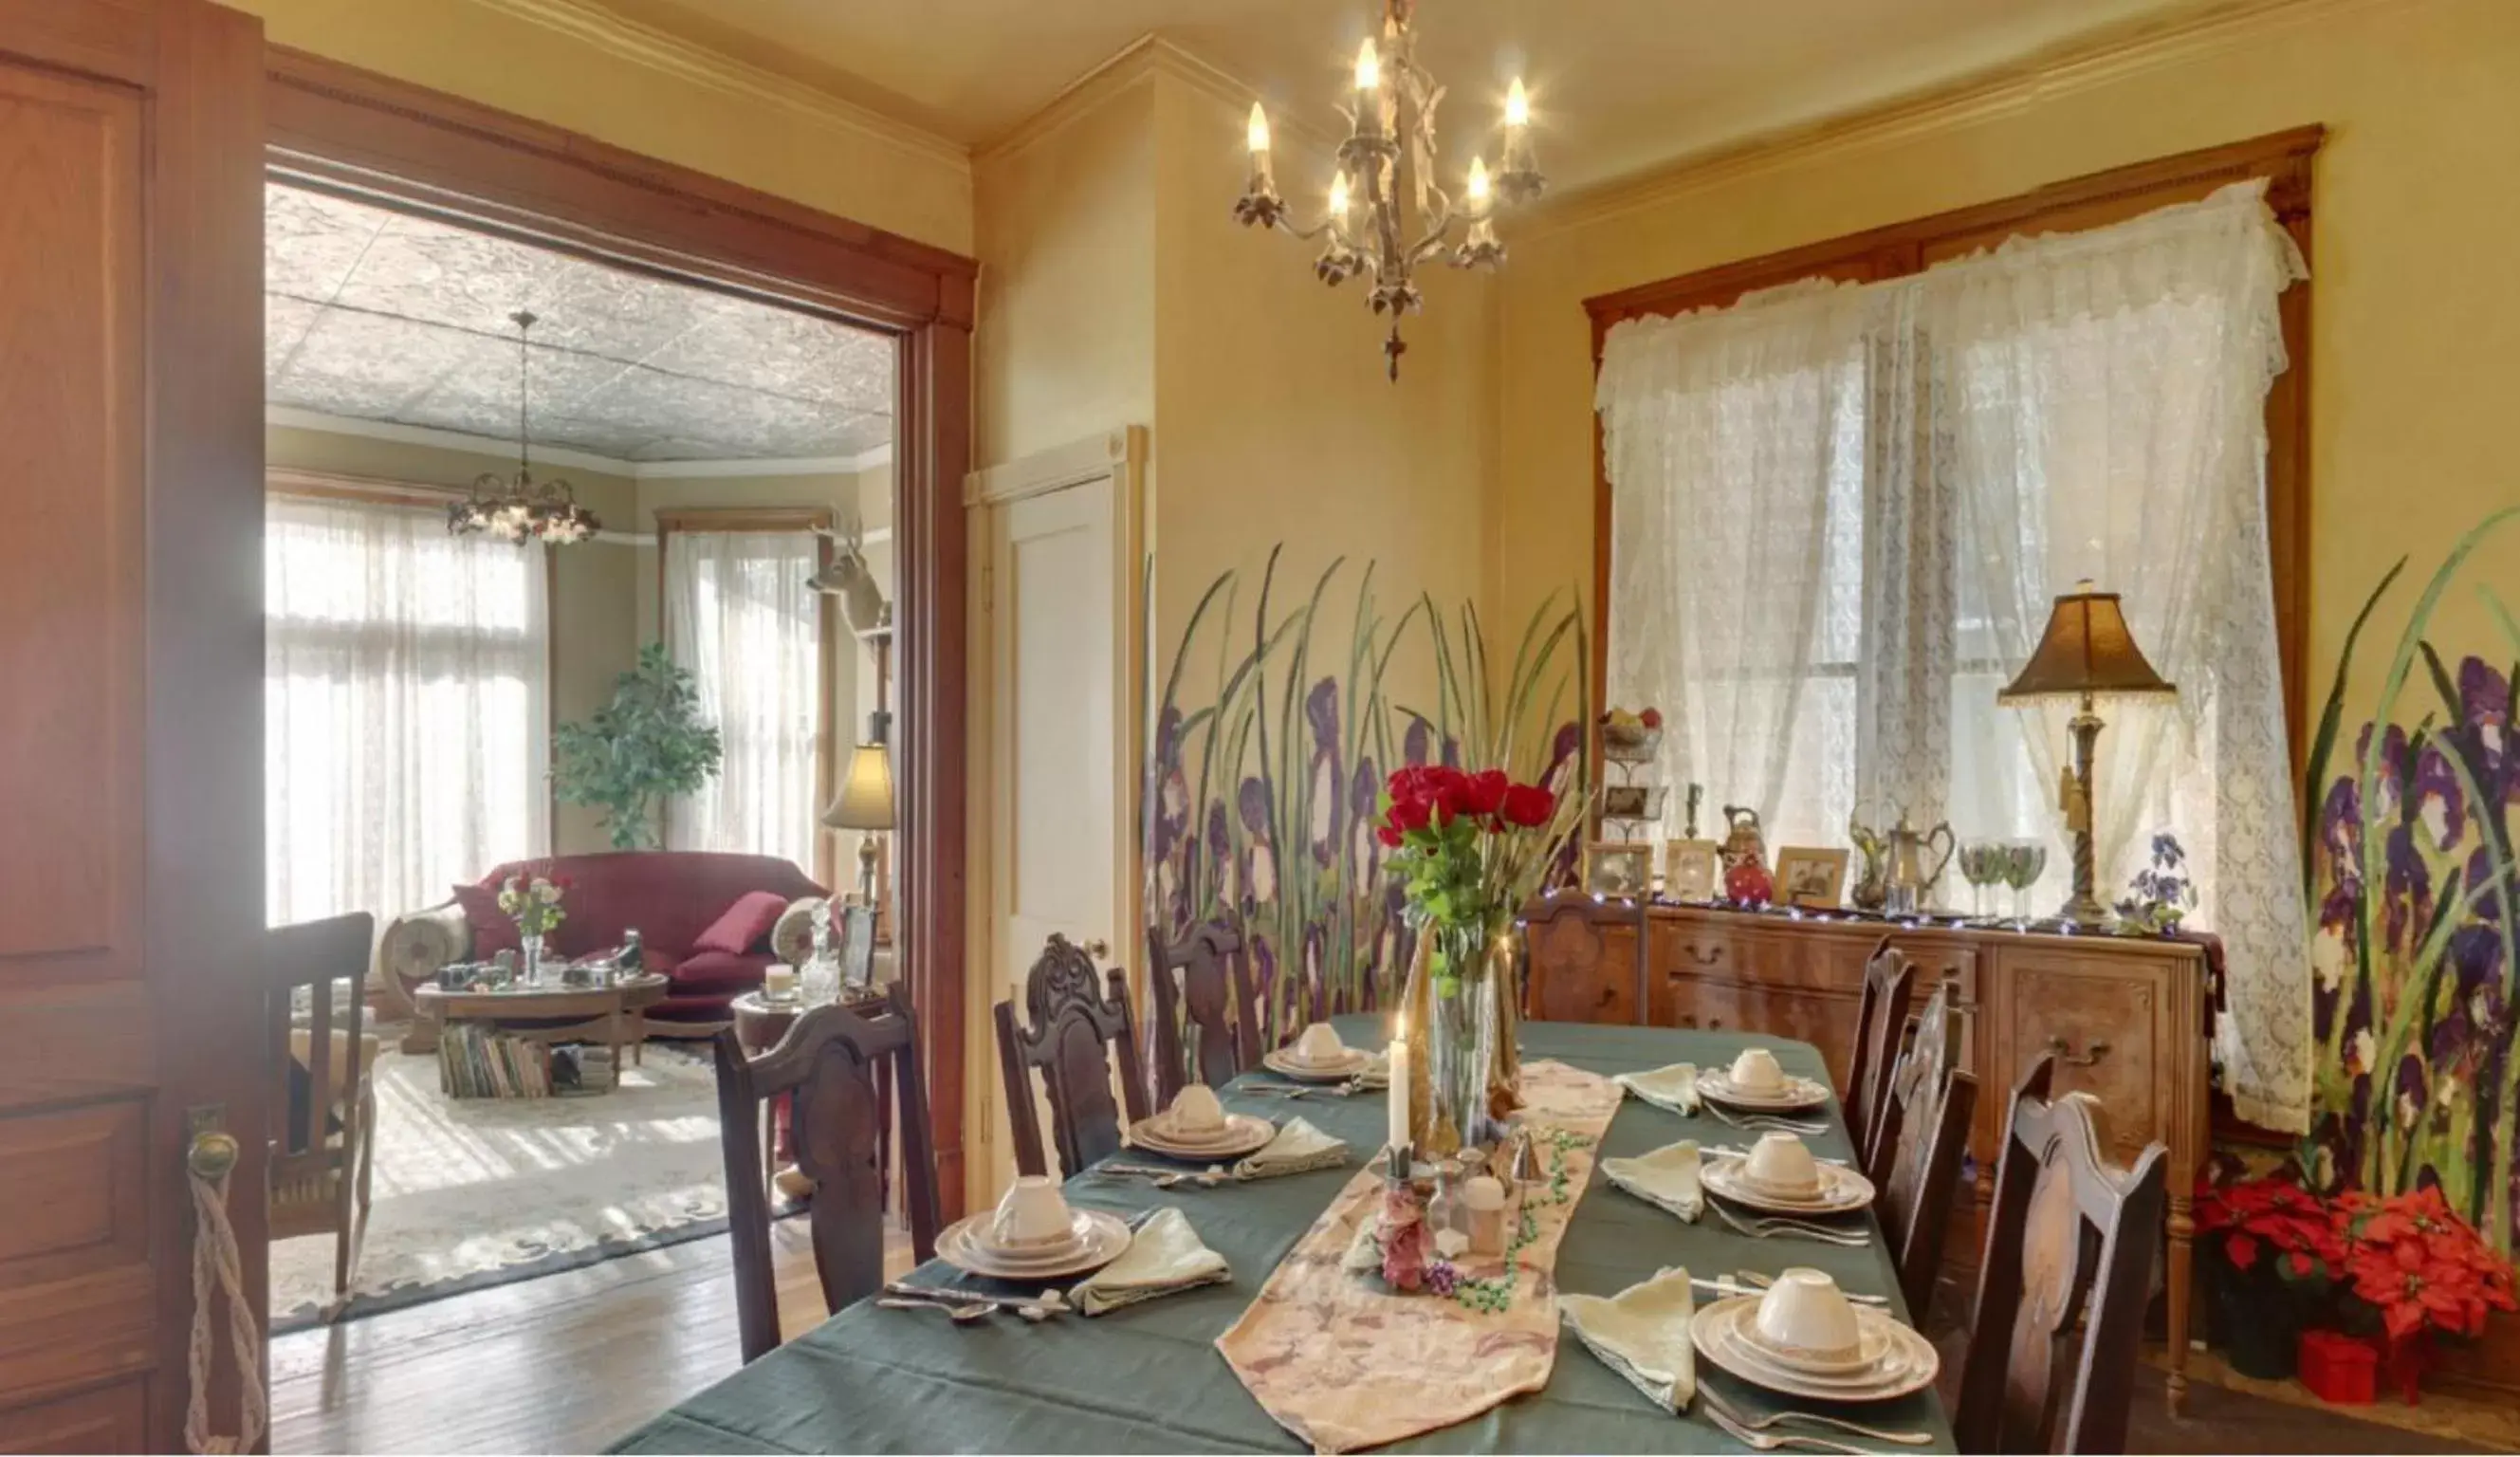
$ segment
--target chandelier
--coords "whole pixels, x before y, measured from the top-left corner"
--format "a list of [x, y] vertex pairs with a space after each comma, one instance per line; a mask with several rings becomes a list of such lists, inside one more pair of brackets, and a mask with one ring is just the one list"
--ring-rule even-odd
[[1361, 43], [1354, 69], [1353, 106], [1338, 108], [1349, 123], [1323, 219], [1311, 228], [1294, 227], [1274, 180], [1267, 114], [1255, 101], [1248, 121], [1249, 182], [1234, 208], [1237, 221], [1326, 241], [1313, 265], [1317, 276], [1331, 287], [1360, 272], [1372, 278], [1368, 299], [1375, 315], [1390, 315], [1391, 327], [1383, 345], [1389, 377], [1396, 382], [1404, 343], [1399, 316], [1419, 309], [1422, 299], [1414, 276], [1417, 265], [1441, 253], [1456, 267], [1495, 268], [1507, 254], [1492, 226], [1497, 208], [1535, 200], [1546, 186], [1533, 159], [1527, 97], [1519, 77], [1512, 81], [1504, 105], [1500, 168], [1492, 178], [1482, 157], [1471, 158], [1459, 203], [1435, 179], [1435, 111], [1446, 92], [1414, 59], [1413, 0], [1385, 0], [1378, 43], [1372, 34]]
[[534, 541], [557, 545], [579, 543], [593, 536], [602, 524], [595, 514], [574, 502], [573, 489], [564, 479], [535, 481], [530, 467], [528, 335], [538, 316], [520, 309], [509, 316], [519, 330], [519, 466], [512, 480], [489, 473], [475, 478], [469, 497], [448, 507], [448, 531], [457, 535], [482, 533], [520, 545]]

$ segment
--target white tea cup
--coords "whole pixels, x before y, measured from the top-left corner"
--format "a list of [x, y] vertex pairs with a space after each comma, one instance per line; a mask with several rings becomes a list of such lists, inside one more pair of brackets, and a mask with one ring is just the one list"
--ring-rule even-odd
[[1818, 1192], [1821, 1178], [1817, 1161], [1798, 1135], [1784, 1131], [1770, 1131], [1762, 1135], [1744, 1158], [1743, 1172], [1747, 1181], [1762, 1192], [1802, 1198]]
[[1818, 1362], [1840, 1362], [1860, 1355], [1861, 1338], [1855, 1308], [1827, 1273], [1805, 1266], [1782, 1270], [1760, 1300], [1754, 1325], [1762, 1343], [1780, 1354]]
[[1169, 1119], [1175, 1131], [1190, 1134], [1212, 1133], [1224, 1127], [1226, 1119], [1225, 1111], [1217, 1095], [1204, 1084], [1191, 1083], [1181, 1089], [1169, 1107]]
[[1070, 1213], [1058, 1185], [1045, 1175], [1024, 1175], [1018, 1177], [999, 1202], [991, 1228], [993, 1242], [1002, 1247], [1037, 1247], [1060, 1243], [1070, 1234]]
[[1306, 1066], [1324, 1066], [1344, 1061], [1348, 1051], [1336, 1031], [1328, 1023], [1318, 1022], [1307, 1024], [1293, 1046], [1293, 1061]]
[[1782, 1092], [1785, 1085], [1782, 1070], [1772, 1052], [1762, 1047], [1749, 1047], [1737, 1055], [1730, 1070], [1731, 1080], [1736, 1089], [1749, 1094], [1764, 1096]]

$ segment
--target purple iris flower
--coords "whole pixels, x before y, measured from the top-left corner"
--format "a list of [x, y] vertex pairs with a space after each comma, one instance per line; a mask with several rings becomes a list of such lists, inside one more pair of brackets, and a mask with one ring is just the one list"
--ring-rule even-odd
[[1308, 841], [1317, 865], [1326, 868], [1334, 864], [1344, 819], [1342, 797], [1345, 786], [1340, 764], [1338, 701], [1335, 680], [1324, 676], [1307, 695], [1305, 711], [1314, 742], [1308, 765], [1313, 785]]
[[1432, 731], [1424, 718], [1412, 717], [1404, 734], [1403, 747], [1403, 760], [1409, 766], [1422, 766], [1428, 763], [1432, 748]]
[[2399, 1126], [2403, 1128], [2413, 1128], [2428, 1102], [2429, 1084], [2422, 1059], [2410, 1051], [2401, 1059], [2394, 1081], [2395, 1111]]
[[2362, 760], [2367, 753], [2373, 758], [2378, 793], [2376, 802], [2369, 806], [2369, 817], [2374, 823], [2394, 819], [2402, 802], [2408, 743], [2406, 731], [2398, 725], [2389, 725], [2380, 736], [2375, 753], [2372, 745], [2372, 726], [2367, 723], [2358, 737], [2355, 773], [2359, 780]]
[[1547, 770], [1540, 782], [1544, 785], [1552, 785], [1558, 772], [1581, 749], [1583, 742], [1583, 732], [1578, 724], [1571, 722], [1560, 726], [1554, 737], [1552, 757]]
[[2504, 899], [2512, 892], [2513, 887], [2507, 884], [2498, 885], [2487, 893], [2477, 894], [2478, 888], [2496, 881], [2492, 848], [2489, 844], [2480, 844], [2468, 857], [2461, 875], [2462, 895], [2474, 895], [2467, 908], [2470, 915], [2491, 923], [2500, 923]]
[[2415, 846], [2409, 827], [2402, 823], [2392, 827], [2386, 840], [2387, 873], [2384, 890], [2384, 922], [2386, 946], [2392, 954], [2403, 950], [2409, 919], [2419, 928], [2431, 920], [2432, 888], [2430, 871]]
[[1361, 757], [1352, 779], [1351, 801], [1357, 808], [1348, 837], [1351, 847], [1352, 884], [1359, 887], [1370, 886], [1380, 871], [1381, 844], [1374, 833], [1378, 816], [1378, 799], [1381, 784], [1372, 759], [1368, 755]]
[[2458, 842], [2465, 835], [2466, 807], [2458, 778], [2449, 757], [2437, 742], [2426, 746], [2418, 756], [2413, 783], [2412, 810], [2431, 833], [2436, 848], [2447, 849]]
[[2322, 801], [2319, 824], [2321, 839], [2332, 860], [2349, 864], [2359, 864], [2362, 851], [2362, 832], [2359, 784], [2351, 774], [2338, 776]]

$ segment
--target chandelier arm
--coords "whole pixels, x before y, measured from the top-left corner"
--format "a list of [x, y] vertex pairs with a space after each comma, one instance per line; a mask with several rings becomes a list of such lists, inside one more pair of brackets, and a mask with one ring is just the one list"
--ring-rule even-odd
[[1429, 190], [1436, 202], [1436, 209], [1427, 233], [1412, 246], [1408, 253], [1409, 262], [1414, 265], [1440, 251], [1453, 225], [1462, 215], [1457, 213], [1449, 194], [1439, 186], [1430, 185]]

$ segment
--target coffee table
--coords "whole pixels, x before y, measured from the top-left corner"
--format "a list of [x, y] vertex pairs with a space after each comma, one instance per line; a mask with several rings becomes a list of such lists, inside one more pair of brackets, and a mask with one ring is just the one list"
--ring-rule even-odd
[[536, 985], [488, 990], [452, 989], [426, 983], [413, 994], [417, 1014], [412, 1033], [403, 1043], [406, 1052], [434, 1052], [442, 1026], [453, 1021], [488, 1023], [504, 1034], [544, 1043], [598, 1042], [613, 1051], [608, 1090], [617, 1086], [623, 1050], [638, 1060], [646, 1036], [645, 1010], [664, 998], [667, 981], [664, 976], [650, 972], [599, 986]]

